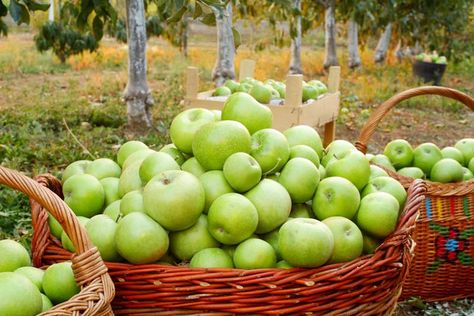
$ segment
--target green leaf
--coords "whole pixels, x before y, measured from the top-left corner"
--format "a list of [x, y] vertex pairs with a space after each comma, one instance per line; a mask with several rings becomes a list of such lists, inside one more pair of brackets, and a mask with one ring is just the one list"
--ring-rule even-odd
[[93, 22], [93, 31], [94, 37], [98, 40], [100, 40], [103, 36], [103, 30], [104, 24], [102, 20], [101, 20], [99, 16], [95, 16]]
[[11, 0], [10, 3], [9, 8], [10, 14], [14, 21], [19, 24], [21, 23], [21, 5], [15, 0]]
[[234, 46], [236, 50], [241, 44], [241, 36], [239, 31], [233, 27], [232, 28], [233, 37], [234, 41]]
[[49, 9], [50, 5], [49, 3], [38, 3], [32, 0], [24, 0], [24, 2], [30, 11], [46, 11]]
[[0, 0], [0, 17], [5, 16], [7, 15], [8, 11], [8, 9], [2, 1]]
[[186, 8], [187, 7], [183, 6], [170, 17], [167, 21], [169, 23], [175, 23], [181, 20], [183, 16], [186, 11]]
[[197, 19], [199, 17], [203, 14], [203, 11], [201, 5], [198, 3], [196, 3], [196, 5], [195, 10], [193, 15], [193, 19]]
[[215, 26], [216, 24], [216, 19], [214, 13], [209, 13], [211, 14], [207, 14], [202, 17], [201, 22], [206, 25], [211, 26]]

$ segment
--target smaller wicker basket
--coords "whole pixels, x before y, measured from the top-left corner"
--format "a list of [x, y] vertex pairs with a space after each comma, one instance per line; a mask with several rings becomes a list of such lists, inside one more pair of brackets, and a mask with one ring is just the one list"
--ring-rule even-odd
[[[449, 300], [474, 297], [474, 179], [465, 182], [451, 183], [446, 184], [426, 181], [427, 189], [426, 199], [420, 210], [420, 214], [413, 237], [417, 245], [415, 253], [415, 257], [403, 289], [402, 297], [418, 296], [429, 301]], [[373, 113], [361, 130], [356, 146], [361, 152], [366, 152], [368, 143], [379, 123], [396, 104], [413, 97], [423, 95], [437, 95], [446, 97], [459, 101], [474, 111], [474, 99], [464, 93], [450, 88], [431, 86], [425, 86], [404, 91], [392, 97], [379, 106]], [[407, 189], [414, 180], [384, 168], [391, 176], [400, 182]], [[474, 126], [472, 134], [465, 137], [474, 137]]]
[[[81, 291], [69, 300], [55, 306], [39, 316], [63, 316], [70, 315], [98, 316], [113, 315], [110, 303], [113, 299], [115, 294], [114, 285], [96, 247], [90, 242], [85, 231], [79, 224], [78, 220], [66, 204], [55, 194], [44, 186], [18, 172], [0, 166], [0, 183], [24, 193], [30, 197], [32, 207], [45, 207], [59, 221], [70, 238], [77, 252], [70, 258], [77, 283], [81, 286]], [[47, 220], [47, 212], [40, 215], [42, 220]], [[35, 242], [38, 243], [41, 236], [34, 234]], [[33, 228], [38, 223], [38, 218], [33, 218]], [[32, 244], [33, 254], [33, 259], [38, 256], [34, 253], [35, 248]], [[38, 260], [33, 260], [35, 265], [39, 268]]]

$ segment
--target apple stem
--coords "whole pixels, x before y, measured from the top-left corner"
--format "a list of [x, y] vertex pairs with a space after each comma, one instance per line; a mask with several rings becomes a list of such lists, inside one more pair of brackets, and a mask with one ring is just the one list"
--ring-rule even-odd
[[265, 173], [264, 172], [264, 176], [265, 176], [272, 173], [278, 166], [281, 161], [281, 157], [280, 159], [279, 157], [275, 165], [276, 166], [274, 166], [269, 170]]

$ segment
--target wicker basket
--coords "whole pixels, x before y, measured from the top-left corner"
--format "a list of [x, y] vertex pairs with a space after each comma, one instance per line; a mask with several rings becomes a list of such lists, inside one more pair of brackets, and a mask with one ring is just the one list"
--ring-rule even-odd
[[[464, 182], [444, 184], [427, 181], [427, 194], [425, 202], [420, 210], [420, 214], [413, 237], [417, 245], [414, 260], [408, 277], [405, 283], [402, 297], [417, 296], [429, 301], [446, 300], [474, 297], [474, 180]], [[386, 101], [375, 110], [361, 131], [356, 147], [365, 153], [368, 143], [378, 124], [392, 108], [402, 101], [418, 95], [438, 95], [457, 100], [474, 110], [474, 99], [459, 91], [443, 87], [426, 86], [408, 90], [394, 96]], [[391, 177], [396, 179], [408, 188], [414, 179], [406, 177], [392, 171], [385, 169]]]
[[[291, 314], [301, 315], [305, 313], [337, 315], [376, 314], [388, 315], [394, 311], [414, 250], [414, 244], [410, 236], [418, 214], [418, 210], [424, 199], [425, 186], [423, 181], [419, 181], [410, 189], [408, 201], [396, 231], [386, 239], [373, 255], [365, 256], [344, 264], [335, 264], [315, 269], [265, 269], [251, 270], [229, 269], [193, 269], [182, 266], [170, 266], [154, 264], [142, 265], [105, 262], [116, 287], [116, 296], [112, 304], [116, 315], [193, 315], [270, 314], [274, 315]], [[35, 259], [45, 264], [69, 259], [71, 254], [62, 248], [59, 242], [50, 234], [45, 215], [45, 210], [40, 207], [32, 207], [33, 217], [43, 220], [35, 222], [35, 233], [42, 242], [35, 244]], [[62, 190], [59, 181], [50, 175], [43, 175], [37, 179], [60, 195]]]
[[[110, 304], [114, 296], [114, 285], [96, 247], [91, 244], [85, 232], [81, 227], [73, 213], [65, 203], [56, 195], [35, 181], [15, 171], [0, 166], [0, 183], [27, 194], [31, 200], [32, 210], [44, 207], [59, 221], [77, 249], [77, 253], [69, 255], [77, 283], [81, 286], [81, 291], [69, 300], [55, 306], [46, 312], [40, 314], [40, 316], [55, 316], [78, 315], [90, 316], [97, 315], [104, 316], [113, 314]], [[33, 227], [38, 227], [38, 223], [46, 222], [48, 214], [44, 212], [33, 218]], [[37, 245], [40, 239], [46, 240], [48, 236], [40, 236], [35, 233], [34, 238]], [[37, 267], [41, 266], [36, 259], [34, 262]], [[33, 259], [38, 256], [33, 250]], [[32, 244], [32, 249], [36, 248]]]

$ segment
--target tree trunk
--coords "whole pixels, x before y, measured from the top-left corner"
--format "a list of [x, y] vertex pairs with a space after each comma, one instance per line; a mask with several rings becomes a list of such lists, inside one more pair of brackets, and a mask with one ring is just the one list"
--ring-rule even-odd
[[230, 2], [225, 9], [219, 8], [213, 8], [216, 17], [217, 35], [218, 39], [217, 40], [218, 54], [216, 63], [213, 70], [213, 79], [216, 86], [220, 86], [228, 79], [235, 79], [234, 60], [235, 49], [234, 46], [234, 40], [232, 30], [232, 6]]
[[[301, 49], [302, 39], [301, 20], [301, 16], [297, 16], [294, 21], [295, 25], [293, 27], [296, 32], [295, 37], [291, 39], [291, 52], [290, 63], [289, 74], [302, 74]], [[295, 9], [301, 10], [301, 0], [294, 0], [293, 3]]]
[[325, 12], [325, 55], [324, 68], [326, 69], [331, 66], [335, 66], [339, 65], [337, 57], [336, 46], [336, 32], [335, 9], [335, 0], [329, 0]]
[[374, 61], [377, 63], [383, 63], [385, 60], [390, 42], [392, 28], [392, 24], [390, 22], [386, 27], [384, 32], [382, 34], [378, 42], [376, 49]]
[[55, 12], [54, 9], [54, 0], [50, 0], [50, 5], [48, 13], [48, 20], [50, 21], [54, 21]]
[[189, 24], [189, 20], [187, 16], [186, 15], [183, 19], [182, 23], [181, 38], [181, 44], [182, 44], [181, 48], [183, 56], [186, 58], [188, 57], [188, 40]]
[[361, 66], [361, 61], [359, 53], [358, 38], [358, 25], [354, 20], [350, 19], [348, 25], [348, 38], [349, 60], [349, 67], [352, 69], [356, 68], [360, 66]]
[[152, 127], [150, 108], [154, 102], [150, 92], [147, 81], [146, 41], [146, 30], [144, 4], [144, 0], [126, 0], [127, 37], [129, 62], [128, 67], [128, 82], [124, 92], [124, 98], [127, 104], [128, 124], [131, 129], [142, 132]]

